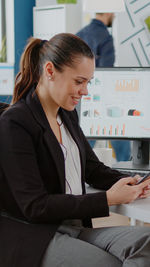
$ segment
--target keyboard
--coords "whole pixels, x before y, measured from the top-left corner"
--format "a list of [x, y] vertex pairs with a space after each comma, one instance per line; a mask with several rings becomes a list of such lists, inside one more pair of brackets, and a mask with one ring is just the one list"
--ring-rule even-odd
[[124, 170], [119, 169], [120, 172], [126, 175], [133, 177], [136, 175], [140, 175], [142, 178], [145, 174], [149, 173], [149, 170], [145, 171], [147, 170], [132, 170], [128, 171], [130, 170], [126, 170], [122, 169]]

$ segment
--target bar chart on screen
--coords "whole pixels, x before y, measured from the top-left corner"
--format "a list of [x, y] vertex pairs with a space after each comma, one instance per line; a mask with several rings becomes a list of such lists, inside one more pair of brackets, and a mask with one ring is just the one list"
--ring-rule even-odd
[[149, 138], [149, 133], [148, 126], [150, 121], [149, 116], [149, 101], [146, 100], [149, 99], [149, 68], [121, 68], [101, 68], [95, 70], [94, 77], [88, 87], [88, 95], [84, 96], [81, 101], [80, 122], [86, 136], [90, 137], [103, 138], [133, 138], [136, 132], [139, 137], [144, 136], [145, 138]]

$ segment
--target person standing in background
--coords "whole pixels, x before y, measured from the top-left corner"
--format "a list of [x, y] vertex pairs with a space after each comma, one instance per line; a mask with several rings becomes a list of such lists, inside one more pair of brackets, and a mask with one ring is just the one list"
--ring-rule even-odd
[[86, 42], [90, 47], [95, 55], [96, 67], [113, 67], [115, 59], [115, 51], [113, 43], [113, 39], [109, 32], [107, 27], [111, 27], [112, 25], [113, 20], [114, 16], [114, 13], [96, 13], [96, 18], [92, 20], [90, 24], [86, 26], [82, 29], [76, 34], [78, 36]]
[[[85, 41], [89, 46], [92, 50], [95, 56], [95, 59], [96, 67], [112, 67], [114, 66], [115, 58], [115, 50], [112, 36], [109, 32], [107, 28], [112, 26], [113, 21], [114, 17], [114, 13], [96, 13], [96, 18], [91, 20], [90, 24], [89, 24], [80, 30], [76, 35]], [[114, 150], [117, 162], [118, 161], [126, 161], [130, 160], [131, 156], [131, 152], [130, 141], [124, 141], [116, 140], [118, 141], [111, 140], [111, 144]], [[89, 140], [91, 147], [94, 147], [96, 141], [92, 140]]]

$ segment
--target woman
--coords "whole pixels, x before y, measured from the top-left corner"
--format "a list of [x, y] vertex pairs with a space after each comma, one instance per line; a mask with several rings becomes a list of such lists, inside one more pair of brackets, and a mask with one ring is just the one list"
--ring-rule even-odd
[[[7, 267], [39, 267], [59, 266], [70, 267], [81, 266], [85, 267], [110, 266], [149, 266], [150, 262], [149, 250], [150, 246], [150, 228], [122, 227], [91, 229], [91, 217], [109, 216], [109, 206], [115, 204], [128, 203], [139, 197], [145, 197], [149, 194], [148, 181], [135, 185], [137, 178], [128, 177], [121, 179], [122, 174], [103, 165], [97, 158], [90, 147], [79, 126], [75, 108], [82, 96], [87, 94], [87, 85], [93, 77], [94, 67], [94, 57], [89, 47], [79, 38], [70, 34], [58, 34], [49, 41], [31, 38], [21, 58], [20, 71], [16, 78], [12, 104], [1, 116], [0, 123], [0, 201], [1, 208], [0, 231], [0, 266]], [[99, 193], [85, 194], [85, 182], [104, 191]]]

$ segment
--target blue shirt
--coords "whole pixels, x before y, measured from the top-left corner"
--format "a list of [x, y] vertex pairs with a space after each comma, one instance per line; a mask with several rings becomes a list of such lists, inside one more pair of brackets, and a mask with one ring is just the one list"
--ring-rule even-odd
[[78, 36], [86, 42], [89, 46], [93, 52], [95, 56], [96, 63], [96, 67], [112, 67], [114, 64], [115, 59], [115, 55], [113, 41], [112, 36], [110, 35], [106, 25], [102, 22], [100, 20], [94, 19], [93, 19], [90, 24], [86, 26], [82, 29], [76, 34]]

